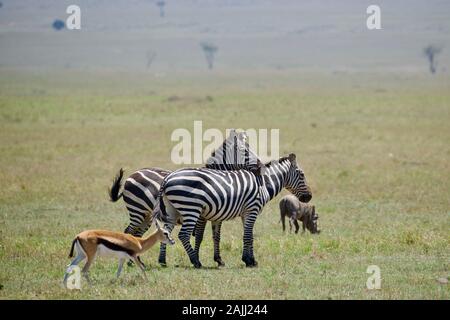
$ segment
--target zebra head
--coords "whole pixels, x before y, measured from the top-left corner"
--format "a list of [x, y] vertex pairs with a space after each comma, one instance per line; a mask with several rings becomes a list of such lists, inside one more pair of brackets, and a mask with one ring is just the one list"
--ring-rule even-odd
[[288, 175], [288, 178], [286, 184], [286, 188], [293, 194], [302, 202], [306, 203], [310, 201], [312, 197], [312, 193], [310, 187], [307, 185], [305, 176], [303, 171], [297, 163], [296, 159], [296, 155], [292, 153], [288, 157], [290, 164]]
[[260, 160], [256, 154], [250, 149], [248, 141], [248, 135], [244, 132], [238, 132], [234, 129], [232, 129], [227, 139], [224, 140], [221, 146], [212, 152], [211, 157], [206, 160], [206, 168], [225, 170], [238, 170], [242, 169], [251, 171], [258, 172], [264, 168], [264, 164]]

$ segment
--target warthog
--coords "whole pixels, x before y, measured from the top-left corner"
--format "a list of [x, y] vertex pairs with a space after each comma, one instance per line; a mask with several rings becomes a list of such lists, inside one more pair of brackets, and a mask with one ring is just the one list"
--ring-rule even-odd
[[298, 220], [302, 221], [303, 233], [306, 227], [312, 234], [317, 233], [321, 233], [317, 226], [318, 215], [316, 214], [314, 205], [303, 203], [298, 200], [298, 198], [293, 195], [287, 195], [281, 199], [279, 204], [282, 226], [283, 231], [285, 231], [285, 217], [289, 217], [290, 231], [292, 231], [292, 224], [296, 225], [295, 226], [295, 233], [298, 233], [299, 227]]

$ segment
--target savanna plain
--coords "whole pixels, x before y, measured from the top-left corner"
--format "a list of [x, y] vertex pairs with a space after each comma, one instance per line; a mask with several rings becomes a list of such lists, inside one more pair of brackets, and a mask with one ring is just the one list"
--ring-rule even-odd
[[[0, 77], [0, 262], [0, 298], [9, 299], [449, 299], [448, 278], [449, 274], [450, 106], [450, 81], [447, 75], [337, 73], [333, 74], [304, 74], [300, 72], [277, 72], [180, 74], [161, 78], [154, 75], [111, 72], [26, 72], [2, 70]], [[224, 223], [222, 230], [222, 256], [227, 266], [218, 269], [213, 259], [211, 231], [208, 223], [200, 255], [204, 267], [199, 270], [193, 268], [179, 241], [168, 249], [168, 266], [164, 269], [157, 264], [158, 247], [154, 247], [142, 257], [148, 267], [149, 281], [142, 280], [137, 267], [127, 267], [118, 281], [114, 280], [117, 262], [99, 258], [91, 270], [92, 286], [82, 282], [82, 290], [66, 290], [61, 285], [72, 239], [81, 230], [98, 228], [122, 231], [128, 223], [128, 215], [123, 202], [111, 203], [106, 195], [113, 178], [121, 166], [129, 174], [142, 167], [179, 168], [169, 160], [172, 148], [171, 133], [178, 128], [193, 130], [193, 120], [202, 120], [204, 128], [280, 129], [280, 155], [295, 152], [311, 186], [322, 232], [318, 235], [283, 233], [279, 221], [278, 201], [285, 191], [265, 207], [255, 226], [255, 256], [259, 264], [257, 268], [246, 268], [241, 260], [242, 226], [240, 219]], [[369, 265], [379, 266], [381, 273], [381, 290], [369, 290], [366, 286]]]

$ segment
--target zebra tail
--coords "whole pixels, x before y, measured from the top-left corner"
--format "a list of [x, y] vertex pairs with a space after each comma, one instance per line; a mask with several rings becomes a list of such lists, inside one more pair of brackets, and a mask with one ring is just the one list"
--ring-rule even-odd
[[71, 249], [69, 254], [69, 258], [72, 258], [74, 255], [74, 250], [75, 244], [78, 240], [78, 237], [76, 237], [72, 242]]
[[168, 221], [167, 217], [167, 213], [164, 201], [163, 199], [165, 183], [166, 183], [166, 179], [164, 179], [160, 186], [160, 188], [154, 208], [153, 213], [153, 219], [157, 219], [163, 222], [163, 223], [167, 223]]
[[111, 201], [114, 202], [118, 201], [122, 196], [122, 193], [119, 193], [121, 186], [121, 181], [123, 177], [124, 170], [121, 168], [116, 176], [113, 181], [112, 187], [109, 190], [109, 196]]

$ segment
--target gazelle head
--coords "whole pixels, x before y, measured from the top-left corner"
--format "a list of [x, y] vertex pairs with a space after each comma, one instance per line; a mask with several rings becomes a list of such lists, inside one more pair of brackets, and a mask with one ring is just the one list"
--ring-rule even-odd
[[159, 232], [160, 236], [160, 242], [165, 243], [163, 244], [168, 244], [172, 245], [175, 244], [175, 240], [171, 237], [170, 233], [158, 219], [155, 219], [155, 223], [156, 227]]

